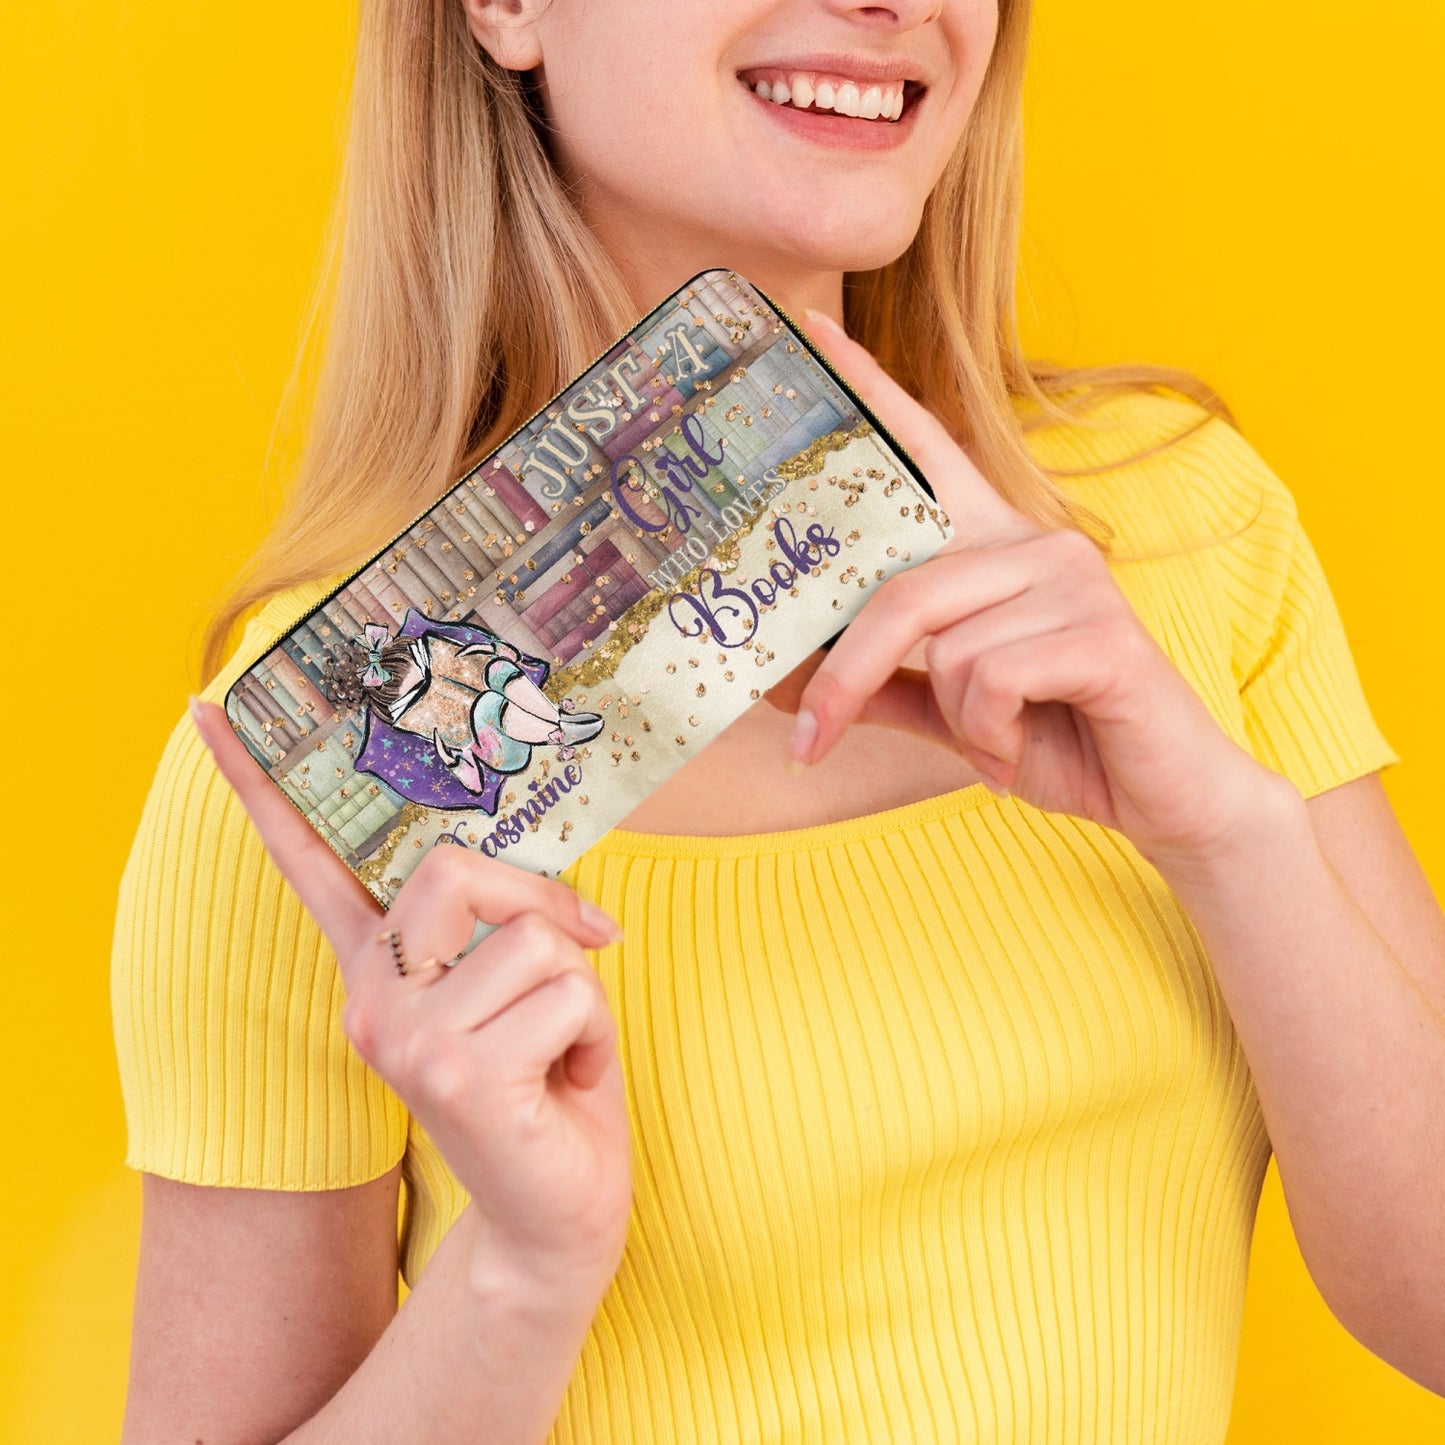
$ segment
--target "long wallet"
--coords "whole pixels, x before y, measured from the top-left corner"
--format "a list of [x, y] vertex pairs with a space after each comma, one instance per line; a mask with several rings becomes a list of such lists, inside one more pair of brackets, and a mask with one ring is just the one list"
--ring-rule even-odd
[[949, 522], [900, 446], [777, 307], [733, 271], [707, 270], [689, 280], [270, 648], [227, 692], [226, 715], [256, 761], [383, 906], [432, 847], [465, 847], [543, 875], [559, 873], [804, 658], [839, 632], [885, 578], [934, 554], [949, 536]]

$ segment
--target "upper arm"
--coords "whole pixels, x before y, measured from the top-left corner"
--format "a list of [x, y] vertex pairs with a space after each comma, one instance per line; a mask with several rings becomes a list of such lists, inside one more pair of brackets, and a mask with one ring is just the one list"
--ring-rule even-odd
[[[317, 1410], [356, 1368], [397, 1308], [397, 1185], [410, 1122], [403, 1105], [352, 1050], [341, 1026], [344, 989], [328, 943], [265, 853], [257, 835], [187, 719], [177, 727], [160, 762], [120, 890], [112, 968], [115, 1038], [129, 1134], [128, 1162], [144, 1175], [144, 1208], [126, 1439], [138, 1441], [274, 1441]], [[225, 673], [205, 691], [209, 698], [225, 692]], [[260, 645], [257, 631], [242, 651]]]
[[206, 1445], [276, 1441], [317, 1412], [359, 1366], [397, 1309], [397, 1215], [399, 1166], [372, 1182], [341, 1189], [301, 1193], [189, 1185], [148, 1174], [144, 1176], [142, 1233], [124, 1439], [129, 1442], [205, 1440]]

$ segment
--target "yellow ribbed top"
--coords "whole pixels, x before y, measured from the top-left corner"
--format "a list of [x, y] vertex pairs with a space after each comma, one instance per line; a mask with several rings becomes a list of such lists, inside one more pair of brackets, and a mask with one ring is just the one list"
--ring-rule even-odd
[[[576, 865], [571, 881], [622, 921], [628, 937], [599, 964], [618, 1023], [634, 1134], [635, 1209], [624, 1261], [590, 1334], [553, 1436], [556, 1442], [1010, 1441], [1012, 1445], [1205, 1445], [1226, 1435], [1253, 1217], [1270, 1148], [1245, 1060], [1195, 933], [1161, 880], [1118, 835], [973, 788], [849, 822], [737, 839], [611, 834]], [[403, 1273], [413, 1280], [465, 1200], [431, 1143], [343, 1041], [335, 964], [184, 722], [166, 748], [123, 884], [116, 935], [113, 1005], [134, 1167], [197, 1183], [316, 1190], [361, 1182], [404, 1162]], [[1311, 795], [1394, 761], [1367, 712], [1329, 593], [1286, 491], [1233, 429], [1212, 419], [1150, 457], [1066, 482], [1071, 492], [1115, 527], [1115, 573], [1135, 607], [1229, 732]], [[1096, 468], [1189, 430], [1201, 413], [1176, 395], [1112, 398], [1092, 411], [1108, 428], [1047, 427], [1030, 440], [1046, 467]], [[252, 624], [213, 698], [323, 591], [321, 584], [274, 600]]]

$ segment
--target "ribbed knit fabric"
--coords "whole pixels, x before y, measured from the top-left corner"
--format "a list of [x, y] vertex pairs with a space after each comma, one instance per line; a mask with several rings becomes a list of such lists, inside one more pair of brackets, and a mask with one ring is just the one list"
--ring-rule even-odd
[[[1252, 1220], [1270, 1148], [1245, 1060], [1196, 936], [1163, 882], [1118, 835], [972, 788], [846, 823], [743, 838], [659, 837], [615, 831], [576, 865], [570, 880], [623, 922], [628, 937], [598, 962], [619, 1026], [633, 1128], [635, 1207], [626, 1256], [590, 1334], [553, 1437], [561, 1442], [979, 1441], [1026, 1445], [1208, 1445], [1227, 1431]], [[338, 1025], [341, 997], [332, 960], [184, 723], [164, 755], [123, 887], [115, 954], [115, 1016], [135, 1167], [194, 1182], [305, 1190], [360, 1182], [404, 1162], [403, 1272], [413, 1280], [465, 1202], [443, 1161], [394, 1098], [349, 1052]], [[1232, 736], [1311, 795], [1394, 761], [1362, 699], [1337, 614], [1287, 493], [1233, 430], [1174, 396], [1138, 395], [1095, 407], [1101, 428], [1047, 427], [1031, 437], [1045, 466], [1078, 472], [1190, 433], [1144, 459], [1065, 483], [1115, 529], [1115, 574], [1144, 619]], [[252, 625], [213, 697], [322, 591], [322, 583], [275, 600]]]

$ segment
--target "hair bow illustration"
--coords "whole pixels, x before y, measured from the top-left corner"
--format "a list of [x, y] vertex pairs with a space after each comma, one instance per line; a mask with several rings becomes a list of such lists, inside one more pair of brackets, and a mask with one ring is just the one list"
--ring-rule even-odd
[[382, 664], [383, 649], [390, 640], [390, 635], [386, 626], [375, 624], [365, 624], [364, 635], [354, 640], [366, 650], [368, 664], [361, 674], [361, 683], [367, 687], [377, 687], [390, 680], [391, 674]]

